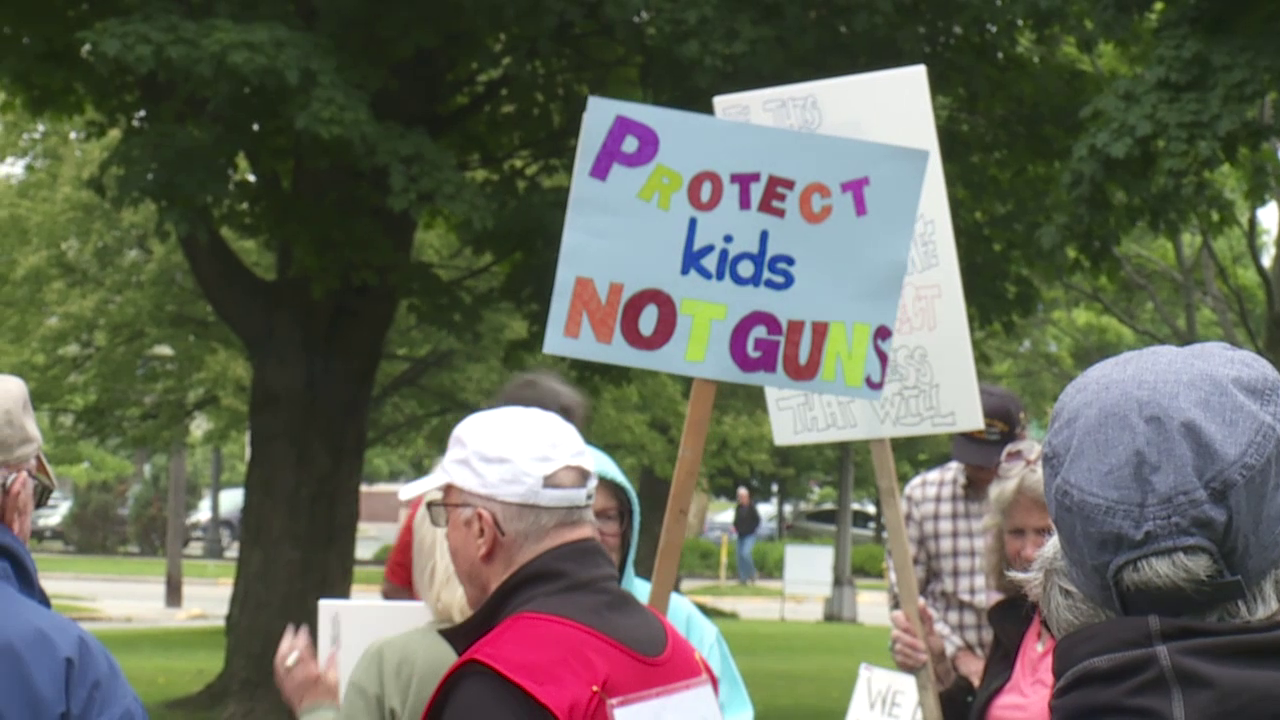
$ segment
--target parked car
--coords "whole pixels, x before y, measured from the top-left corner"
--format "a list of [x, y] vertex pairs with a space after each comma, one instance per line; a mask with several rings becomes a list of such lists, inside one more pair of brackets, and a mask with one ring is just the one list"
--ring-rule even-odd
[[[721, 537], [727, 535], [731, 540], [735, 538], [736, 533], [733, 527], [733, 521], [735, 512], [734, 506], [710, 516], [704, 523], [704, 531], [701, 537], [716, 543], [721, 542]], [[756, 507], [761, 519], [761, 524], [756, 537], [760, 540], [771, 540], [777, 538], [777, 514], [776, 507], [771, 503], [764, 502], [757, 503]]]
[[32, 538], [37, 541], [57, 540], [62, 542], [65, 538], [64, 522], [72, 506], [72, 498], [56, 490], [51, 496], [47, 505], [34, 511], [32, 518]]
[[[830, 504], [821, 506], [794, 513], [786, 526], [788, 535], [797, 538], [834, 538], [836, 533], [836, 520], [837, 506]], [[874, 505], [863, 503], [856, 503], [853, 507], [851, 527], [851, 541], [853, 545], [867, 544], [874, 542], [877, 516]]]
[[[221, 489], [218, 496], [219, 502], [219, 524], [217, 531], [221, 533], [220, 544], [224, 552], [238, 541], [241, 515], [244, 503], [245, 492], [243, 487], [229, 487]], [[187, 529], [187, 543], [195, 541], [203, 542], [207, 532], [212, 531], [212, 495], [207, 493], [188, 516], [186, 523]]]

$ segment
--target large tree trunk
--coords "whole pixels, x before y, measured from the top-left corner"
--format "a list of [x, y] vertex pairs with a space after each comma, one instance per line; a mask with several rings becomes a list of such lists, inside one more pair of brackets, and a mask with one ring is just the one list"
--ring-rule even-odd
[[227, 619], [227, 644], [224, 671], [203, 694], [206, 701], [228, 700], [225, 718], [289, 718], [272, 680], [272, 659], [285, 623], [306, 623], [314, 629], [318, 597], [348, 597], [351, 587], [358, 508], [358, 490], [362, 470], [370, 402], [378, 361], [395, 306], [384, 299], [349, 294], [342, 302], [350, 312], [333, 312], [332, 302], [323, 308], [304, 302], [275, 315], [273, 341], [251, 356], [254, 372], [250, 402], [253, 451], [248, 467], [236, 582]]
[[[243, 339], [253, 370], [249, 408], [253, 450], [248, 465], [236, 581], [227, 618], [227, 645], [223, 671], [207, 688], [179, 705], [189, 708], [224, 706], [224, 718], [268, 720], [291, 718], [274, 687], [272, 660], [285, 623], [305, 623], [314, 628], [318, 597], [348, 597], [351, 585], [358, 509], [358, 492], [376, 372], [399, 299], [389, 282], [362, 286], [344, 279], [321, 290], [310, 278], [290, 276], [282, 254], [280, 278], [270, 282], [251, 275], [213, 231], [181, 239], [197, 279], [220, 315]], [[415, 224], [407, 218], [388, 234], [394, 249], [384, 257], [390, 265], [408, 263]]]

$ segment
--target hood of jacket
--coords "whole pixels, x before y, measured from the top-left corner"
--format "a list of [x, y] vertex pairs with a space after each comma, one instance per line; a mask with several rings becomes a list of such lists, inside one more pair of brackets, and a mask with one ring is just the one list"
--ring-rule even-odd
[[1280, 623], [1231, 624], [1183, 621], [1153, 615], [1145, 617], [1120, 617], [1077, 630], [1058, 640], [1054, 656], [1055, 687], [1049, 710], [1054, 720], [1081, 720], [1096, 718], [1123, 718], [1137, 720], [1274, 717], [1280, 694]]
[[630, 481], [612, 457], [592, 444], [589, 448], [593, 456], [597, 476], [601, 482], [607, 482], [621, 489], [629, 507], [627, 509], [629, 520], [628, 532], [629, 536], [621, 573], [620, 584], [629, 589], [634, 583], [636, 575], [634, 565], [640, 531], [640, 506], [636, 492]]
[[47, 608], [51, 608], [50, 601], [39, 583], [37, 572], [32, 556], [26, 546], [8, 527], [0, 525], [0, 582], [11, 586], [25, 597]]

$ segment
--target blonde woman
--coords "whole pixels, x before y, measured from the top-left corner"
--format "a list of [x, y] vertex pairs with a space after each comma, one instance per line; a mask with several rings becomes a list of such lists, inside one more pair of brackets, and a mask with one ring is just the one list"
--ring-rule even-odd
[[331, 667], [322, 669], [316, 659], [307, 629], [287, 628], [276, 656], [276, 683], [284, 699], [299, 720], [418, 720], [441, 679], [457, 658], [455, 651], [437, 631], [466, 619], [471, 612], [449, 554], [445, 531], [432, 525], [427, 512], [415, 514], [413, 559], [415, 583], [436, 621], [375, 643], [364, 652], [353, 670], [340, 706], [337, 679]]
[[927, 643], [919, 642], [900, 610], [891, 615], [893, 626], [891, 647], [898, 665], [909, 672], [925, 666], [926, 651], [933, 656], [946, 720], [1049, 720], [1048, 704], [1053, 688], [1052, 662], [1055, 640], [1042, 622], [1038, 610], [1010, 577], [1010, 572], [1026, 572], [1053, 532], [1045, 500], [1040, 444], [1025, 439], [1009, 445], [1003, 453], [997, 477], [989, 489], [990, 508], [983, 525], [988, 533], [985, 554], [989, 587], [1000, 596], [987, 612], [995, 636], [977, 689], [947, 664], [942, 641], [932, 629], [932, 619], [922, 605], [922, 620], [926, 628]]

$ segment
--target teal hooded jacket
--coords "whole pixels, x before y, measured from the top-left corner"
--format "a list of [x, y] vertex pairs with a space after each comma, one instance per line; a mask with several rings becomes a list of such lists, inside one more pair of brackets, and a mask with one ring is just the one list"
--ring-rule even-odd
[[[679, 592], [672, 592], [668, 604], [667, 619], [704, 657], [717, 679], [719, 702], [724, 720], [754, 720], [754, 709], [743, 680], [726, 641], [717, 626], [701, 612], [693, 602]], [[649, 581], [636, 575], [634, 567], [635, 556], [639, 538], [640, 510], [637, 494], [629, 480], [613, 459], [601, 450], [591, 446], [598, 478], [621, 488], [629, 504], [630, 532], [627, 554], [621, 576], [621, 585], [642, 603], [648, 604], [651, 586]]]

